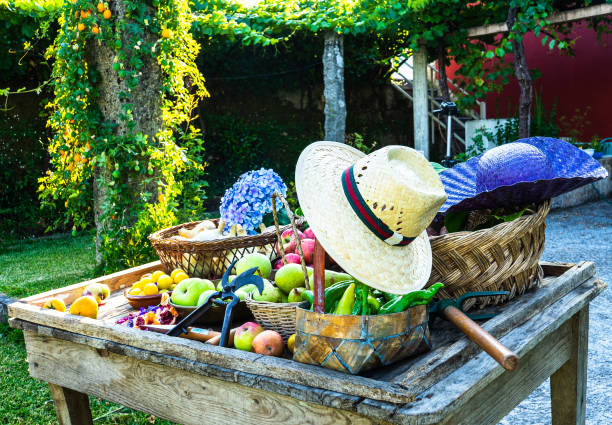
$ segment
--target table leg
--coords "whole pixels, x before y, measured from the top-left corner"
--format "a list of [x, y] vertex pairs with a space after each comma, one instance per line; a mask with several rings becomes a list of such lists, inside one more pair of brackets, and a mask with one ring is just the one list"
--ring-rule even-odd
[[55, 405], [56, 413], [59, 425], [92, 425], [93, 423], [89, 402], [89, 398], [86, 394], [53, 384], [49, 382], [49, 389]]
[[588, 304], [572, 317], [572, 340], [571, 357], [565, 364], [552, 375], [550, 381], [551, 391], [552, 425], [584, 425], [585, 421], [587, 372], [589, 314], [589, 308]]

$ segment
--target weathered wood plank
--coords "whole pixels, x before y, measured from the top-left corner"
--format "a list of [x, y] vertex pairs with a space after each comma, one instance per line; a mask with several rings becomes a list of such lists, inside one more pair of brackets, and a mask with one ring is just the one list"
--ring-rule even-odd
[[41, 306], [47, 299], [54, 298], [61, 298], [67, 304], [71, 303], [82, 294], [83, 289], [90, 284], [95, 283], [103, 283], [107, 284], [112, 292], [119, 290], [133, 283], [143, 274], [151, 272], [155, 270], [163, 270], [160, 261], [156, 261], [112, 274], [100, 277], [61, 288], [48, 291], [22, 299], [19, 302]]
[[209, 377], [219, 379], [292, 397], [302, 401], [321, 404], [325, 406], [349, 410], [354, 410], [353, 406], [363, 398], [312, 387], [295, 384], [289, 382], [221, 367], [203, 364], [178, 357], [173, 357], [96, 338], [86, 336], [58, 329], [23, 321], [19, 319], [11, 319], [11, 326], [27, 332], [34, 333], [42, 336], [65, 340], [97, 349], [100, 355], [105, 355], [105, 352], [109, 352], [164, 365]]
[[544, 276], [556, 277], [560, 276], [576, 265], [576, 263], [561, 263], [541, 261], [540, 264], [543, 270]]
[[101, 353], [95, 348], [63, 340], [43, 336], [25, 331], [31, 373], [34, 377], [70, 388], [76, 388], [89, 394], [99, 397], [176, 422], [188, 425], [199, 425], [203, 423], [236, 424], [254, 423], [261, 424], [362, 424], [383, 423], [355, 413], [304, 402], [269, 392], [198, 375], [178, 369], [109, 352]]
[[551, 394], [552, 425], [584, 425], [585, 421], [588, 343], [589, 309], [588, 304], [574, 316], [571, 323], [572, 328], [571, 351], [570, 359], [556, 372], [552, 375], [550, 380]]
[[64, 387], [49, 383], [49, 389], [55, 405], [56, 415], [60, 425], [93, 425], [93, 423], [88, 396], [80, 392]]
[[[502, 312], [482, 325], [485, 330], [498, 339], [520, 324], [524, 323], [540, 311], [545, 309], [549, 306], [581, 284], [596, 273], [594, 263], [580, 263], [556, 279], [545, 279], [541, 286], [510, 302]], [[399, 384], [416, 394], [421, 393], [446, 375], [471, 359], [475, 353], [480, 351], [479, 347], [466, 338], [462, 338], [454, 344], [437, 349], [418, 358], [408, 369], [396, 368], [398, 375], [390, 378], [392, 382]]]
[[521, 366], [513, 373], [504, 373], [490, 383], [480, 392], [467, 402], [466, 408], [456, 410], [440, 423], [445, 425], [458, 424], [472, 425], [477, 424], [484, 425], [488, 424], [495, 425], [532, 392], [564, 363], [569, 359], [571, 347], [571, 323], [567, 323], [549, 335], [524, 356], [521, 360]]
[[249, 352], [216, 346], [182, 338], [175, 338], [160, 334], [119, 326], [88, 318], [66, 314], [51, 310], [42, 310], [38, 307], [18, 302], [10, 306], [11, 316], [23, 320], [123, 344], [172, 356], [181, 357], [194, 361], [254, 373], [303, 385], [311, 386], [352, 395], [397, 403], [402, 403], [413, 399], [415, 395], [398, 386], [385, 382], [359, 376], [349, 375], [316, 366], [298, 363], [288, 359], [264, 356]]
[[[459, 411], [477, 394], [482, 391], [502, 374], [517, 373], [521, 368], [514, 372], [506, 372], [482, 351], [463, 366], [436, 383], [426, 391], [418, 396], [415, 402], [408, 404], [397, 410], [392, 420], [408, 424], [416, 424], [437, 423], [453, 412]], [[516, 328], [500, 339], [502, 343], [519, 355], [521, 359], [537, 346], [544, 338], [553, 333], [606, 288], [607, 284], [597, 279], [591, 279], [560, 300], [549, 308], [540, 312], [528, 322]], [[503, 393], [498, 396], [503, 397]]]

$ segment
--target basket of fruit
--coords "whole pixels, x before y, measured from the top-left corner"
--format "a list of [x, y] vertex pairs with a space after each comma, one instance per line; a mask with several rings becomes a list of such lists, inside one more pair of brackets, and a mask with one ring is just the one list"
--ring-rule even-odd
[[150, 306], [157, 305], [161, 302], [162, 296], [165, 292], [171, 294], [174, 288], [184, 280], [187, 280], [189, 276], [181, 269], [174, 269], [169, 276], [160, 270], [142, 275], [138, 281], [133, 283], [131, 287], [124, 290], [124, 296], [132, 307], [137, 308], [145, 308]]
[[[273, 225], [266, 228], [264, 221], [272, 208], [271, 194], [275, 192], [286, 193], [286, 187], [278, 175], [271, 170], [261, 170], [247, 172], [225, 193], [220, 206], [221, 218], [217, 219], [190, 222], [157, 231], [148, 237], [166, 272], [181, 267], [189, 276], [210, 279], [216, 279], [221, 277], [229, 265], [235, 260], [252, 253], [258, 253], [272, 260], [279, 255], [275, 247], [278, 238]], [[302, 228], [304, 221], [301, 217], [294, 222], [298, 228]], [[282, 233], [292, 227], [289, 223], [280, 229]]]

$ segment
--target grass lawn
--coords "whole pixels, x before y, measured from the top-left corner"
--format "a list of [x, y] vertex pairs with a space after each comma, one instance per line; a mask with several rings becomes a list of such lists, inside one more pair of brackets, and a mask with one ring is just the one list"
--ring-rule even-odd
[[[94, 256], [95, 252], [92, 233], [75, 237], [67, 236], [51, 239], [44, 238], [17, 242], [5, 248], [0, 254], [0, 291], [17, 298], [27, 296], [74, 283], [93, 277], [95, 260]], [[28, 373], [28, 366], [22, 332], [0, 323], [0, 395], [0, 424], [57, 424], [54, 407], [46, 384], [30, 377]], [[105, 401], [89, 397], [95, 424], [171, 424], [169, 422]]]

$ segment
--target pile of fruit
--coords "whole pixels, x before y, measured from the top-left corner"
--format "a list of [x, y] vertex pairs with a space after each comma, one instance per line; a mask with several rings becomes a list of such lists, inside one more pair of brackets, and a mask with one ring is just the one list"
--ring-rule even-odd
[[[95, 319], [97, 319], [98, 311], [98, 306], [104, 304], [110, 295], [110, 289], [106, 284], [98, 283], [92, 283], [84, 288], [81, 296], [72, 303], [68, 311], [69, 314], [78, 315]], [[62, 312], [66, 312], [66, 306], [62, 300], [57, 298], [47, 300], [41, 308], [52, 309]]]
[[[233, 340], [233, 347], [241, 350], [254, 352], [258, 354], [277, 356], [282, 356], [285, 345], [280, 334], [272, 330], [264, 330], [264, 328], [255, 322], [247, 322], [236, 329]], [[293, 352], [293, 340], [289, 340], [287, 344], [289, 351]]]
[[[325, 289], [325, 313], [340, 315], [369, 315], [399, 313], [417, 305], [425, 305], [432, 301], [437, 293], [444, 285], [437, 282], [427, 289], [411, 292], [405, 295], [396, 295], [373, 289], [353, 279], [333, 284]], [[307, 290], [302, 293], [303, 299], [309, 301], [312, 310], [313, 298], [313, 291]]]
[[186, 272], [181, 269], [174, 269], [170, 275], [165, 274], [164, 272], [159, 270], [152, 273], [148, 273], [141, 276], [140, 280], [134, 283], [128, 293], [130, 296], [143, 296], [154, 295], [166, 292], [173, 291], [180, 282], [189, 278]]

